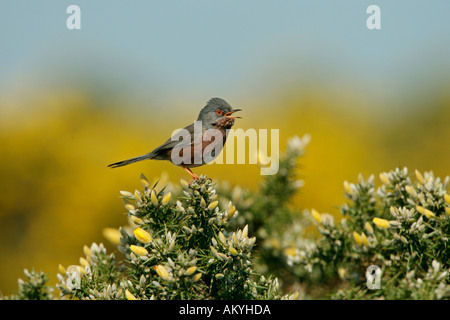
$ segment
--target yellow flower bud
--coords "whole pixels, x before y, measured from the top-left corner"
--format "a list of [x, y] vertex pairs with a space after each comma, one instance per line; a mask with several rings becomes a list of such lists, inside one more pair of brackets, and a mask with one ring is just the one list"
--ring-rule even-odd
[[132, 198], [133, 196], [133, 194], [127, 191], [120, 191], [120, 194], [125, 197]]
[[171, 197], [171, 192], [170, 192], [166, 194], [165, 194], [162, 200], [162, 205], [165, 205], [170, 201]]
[[404, 187], [406, 188], [405, 189], [407, 193], [414, 197], [417, 197], [417, 193], [414, 188], [414, 187], [408, 185]]
[[193, 274], [197, 269], [197, 267], [195, 266], [191, 266], [193, 267], [190, 267], [187, 269], [185, 274], [188, 275], [188, 276]]
[[295, 248], [293, 247], [288, 247], [283, 250], [285, 256], [289, 256], [294, 257], [297, 255], [297, 252]]
[[242, 239], [243, 239], [247, 238], [248, 234], [248, 223], [244, 228], [242, 232]]
[[144, 221], [140, 218], [137, 217], [133, 215], [130, 215], [130, 218], [132, 222], [136, 225], [140, 225], [144, 224]]
[[154, 203], [152, 204], [156, 206], [158, 205], [158, 201], [155, 190], [153, 189], [151, 192], [151, 202]]
[[388, 173], [380, 173], [379, 177], [380, 177], [381, 182], [384, 184], [389, 184], [389, 178], [387, 174]]
[[376, 226], [377, 224], [377, 226], [385, 229], [389, 227], [390, 224], [388, 220], [383, 219], [379, 218], [373, 218], [373, 221]]
[[140, 181], [141, 183], [144, 187], [148, 187], [149, 185], [148, 179], [146, 178], [144, 174], [141, 173], [140, 177]]
[[217, 206], [219, 202], [219, 201], [216, 200], [216, 201], [211, 202], [208, 206], [208, 210], [212, 210], [217, 207]]
[[362, 244], [365, 246], [368, 246], [369, 244], [369, 242], [365, 234], [363, 232], [361, 235], [362, 240]]
[[345, 193], [349, 194], [353, 193], [352, 192], [350, 185], [348, 181], [344, 181], [344, 183], [343, 184]]
[[64, 276], [66, 275], [66, 270], [60, 263], [59, 266], [58, 266], [60, 274]]
[[447, 203], [450, 204], [450, 195], [446, 193], [445, 195], [444, 193], [444, 198]]
[[219, 258], [217, 250], [212, 246], [210, 246], [210, 248], [212, 252], [215, 257]]
[[85, 275], [86, 273], [86, 269], [82, 266], [76, 266], [79, 270], [81, 274], [81, 275]]
[[129, 300], [139, 300], [129, 291], [126, 288], [125, 295], [128, 301]]
[[231, 203], [230, 201], [228, 208], [227, 218], [230, 219], [232, 218], [236, 210], [235, 206], [231, 204]]
[[104, 228], [102, 233], [105, 238], [113, 244], [119, 245], [120, 243], [121, 235], [119, 230], [114, 228]]
[[136, 255], [140, 256], [144, 256], [148, 254], [148, 251], [143, 247], [134, 245], [130, 245], [130, 247], [131, 251], [135, 253]]
[[161, 265], [158, 265], [153, 268], [155, 269], [157, 273], [162, 279], [167, 280], [169, 279], [169, 274], [165, 267]]
[[90, 266], [89, 262], [84, 258], [80, 257], [79, 262], [80, 260], [80, 265], [84, 267]]
[[195, 282], [199, 281], [202, 275], [201, 273], [199, 273], [195, 274], [192, 278], [192, 281]]
[[421, 173], [416, 169], [415, 172], [416, 177], [420, 184], [424, 184], [424, 179]]
[[419, 213], [424, 214], [424, 210], [425, 210], [422, 206], [418, 206], [417, 204], [416, 209]]
[[185, 187], [186, 188], [190, 187], [189, 186], [188, 182], [186, 180], [182, 179], [180, 179], [180, 181], [181, 185]]
[[318, 223], [321, 223], [322, 219], [320, 214], [317, 210], [313, 209], [312, 208], [311, 212], [315, 221]]
[[143, 243], [150, 243], [152, 240], [152, 236], [148, 232], [141, 228], [137, 228], [133, 232], [137, 240]]
[[230, 246], [229, 248], [229, 252], [230, 250], [231, 255], [236, 256], [238, 253], [236, 249]]
[[353, 237], [355, 241], [358, 244], [356, 245], [361, 245], [363, 242], [361, 237], [355, 230], [353, 233]]
[[226, 239], [223, 233], [221, 232], [219, 232], [218, 236], [221, 242], [225, 244], [226, 243]]
[[142, 202], [142, 200], [140, 192], [137, 190], [135, 190], [134, 197], [137, 202], [140, 203]]
[[218, 256], [220, 260], [221, 259], [225, 261], [228, 261], [230, 258], [226, 255], [220, 252], [218, 252]]
[[446, 213], [450, 215], [450, 208], [448, 207], [446, 207], [445, 210]]
[[201, 199], [200, 204], [202, 208], [205, 208], [206, 207], [206, 203], [203, 197], [201, 197]]
[[86, 245], [84, 245], [83, 250], [85, 254], [87, 257], [91, 256], [91, 252], [89, 247]]
[[435, 218], [435, 214], [431, 211], [430, 210], [417, 205], [416, 208], [416, 210], [420, 213], [424, 215], [429, 219], [433, 218], [434, 216]]
[[366, 231], [370, 234], [373, 234], [374, 231], [372, 226], [371, 226], [370, 222], [367, 221], [365, 224], [365, 226], [364, 226]]

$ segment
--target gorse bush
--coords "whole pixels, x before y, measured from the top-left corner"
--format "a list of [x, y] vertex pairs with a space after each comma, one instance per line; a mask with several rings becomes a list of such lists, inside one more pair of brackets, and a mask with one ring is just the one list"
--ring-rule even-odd
[[[322, 214], [313, 209], [309, 213], [321, 235], [317, 241], [296, 247], [287, 254], [293, 268], [300, 279], [307, 278], [321, 284], [340, 279], [342, 288], [336, 292], [331, 292], [332, 298], [351, 299], [370, 299], [374, 298], [393, 299], [440, 299], [450, 297], [450, 287], [449, 274], [450, 270], [449, 249], [450, 223], [450, 197], [446, 192], [449, 180], [448, 176], [443, 182], [439, 178], [435, 178], [432, 172], [427, 172], [424, 176], [416, 170], [416, 182], [412, 184], [407, 168], [380, 174], [381, 186], [375, 190], [373, 175], [366, 180], [360, 175], [357, 184], [344, 182], [345, 195], [349, 202], [341, 206], [342, 220], [337, 224], [333, 216]], [[366, 280], [366, 272], [369, 266], [379, 266], [381, 285], [374, 290]]]
[[[80, 258], [79, 265], [59, 266], [57, 290], [45, 285], [48, 277], [42, 273], [26, 271], [27, 280], [19, 280], [19, 291], [9, 299], [45, 299], [66, 298], [89, 299], [286, 299], [299, 298], [368, 299], [445, 299], [450, 297], [449, 271], [450, 197], [447, 192], [449, 178], [442, 180], [429, 171], [423, 175], [417, 171], [413, 182], [406, 168], [380, 174], [381, 185], [376, 189], [374, 175], [365, 180], [361, 175], [356, 183], [344, 182], [344, 190], [347, 201], [340, 207], [341, 217], [337, 217], [311, 209], [301, 210], [292, 205], [293, 196], [304, 186], [298, 176], [297, 163], [309, 141], [309, 136], [290, 138], [285, 152], [280, 155], [279, 172], [275, 175], [265, 177], [257, 190], [250, 190], [240, 186], [230, 186], [225, 183], [216, 184], [204, 176], [190, 184], [181, 179], [181, 186], [170, 191], [164, 189], [157, 191], [157, 185], [150, 185], [143, 174], [140, 179], [144, 190], [134, 192], [122, 191], [121, 195], [130, 223], [114, 233], [118, 241], [118, 250], [122, 255], [107, 252], [102, 243], [84, 247], [84, 257]], [[379, 282], [375, 288], [366, 280], [375, 274]]]
[[133, 193], [122, 191], [123, 202], [132, 223], [130, 234], [122, 227], [119, 249], [126, 257], [121, 268], [116, 267], [114, 255], [107, 255], [104, 248], [95, 244], [89, 248], [85, 248], [86, 257], [81, 259], [81, 265], [62, 271], [59, 276], [60, 282], [58, 287], [65, 296], [83, 299], [268, 299], [279, 299], [277, 280], [258, 275], [253, 271], [251, 252], [256, 240], [255, 237], [249, 237], [247, 226], [233, 232], [227, 229], [227, 223], [239, 213], [231, 203], [221, 210], [212, 181], [204, 177], [189, 184], [182, 179], [183, 192], [173, 204], [171, 200], [171, 192], [156, 191], [155, 186], [150, 187], [147, 179], [141, 174], [141, 182], [144, 186], [144, 190]]

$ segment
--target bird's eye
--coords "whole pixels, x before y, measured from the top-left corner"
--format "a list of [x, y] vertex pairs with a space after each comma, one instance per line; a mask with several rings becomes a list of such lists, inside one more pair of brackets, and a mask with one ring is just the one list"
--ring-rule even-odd
[[220, 109], [219, 109], [216, 111], [217, 115], [221, 116], [223, 113], [224, 112]]

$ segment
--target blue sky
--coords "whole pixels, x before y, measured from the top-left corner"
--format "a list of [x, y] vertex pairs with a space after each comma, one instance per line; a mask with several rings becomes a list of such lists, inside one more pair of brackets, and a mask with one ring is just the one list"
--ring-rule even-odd
[[[79, 1], [44, 0], [38, 1], [2, 0], [0, 13], [0, 92], [10, 91], [18, 84], [31, 86], [59, 84], [65, 80], [69, 82], [81, 75], [107, 85], [109, 81], [120, 83], [124, 91], [138, 95], [164, 98], [174, 92], [182, 96], [207, 96], [211, 93], [242, 96], [256, 94], [265, 88], [288, 85], [295, 80], [306, 82], [313, 81], [335, 83], [346, 82], [356, 85], [357, 89], [369, 94], [379, 92], [403, 92], [413, 85], [427, 85], [429, 74], [446, 77], [450, 69], [450, 0], [416, 1], [412, 0], [380, 1], [348, 0], [318, 0], [312, 1], [290, 0], [243, 0], [213, 1], [209, 0], [171, 1], [113, 1], [109, 0]], [[80, 5], [82, 30], [69, 31], [66, 27], [66, 8], [72, 4]], [[381, 30], [370, 31], [366, 28], [367, 8], [371, 3], [381, 7]]]

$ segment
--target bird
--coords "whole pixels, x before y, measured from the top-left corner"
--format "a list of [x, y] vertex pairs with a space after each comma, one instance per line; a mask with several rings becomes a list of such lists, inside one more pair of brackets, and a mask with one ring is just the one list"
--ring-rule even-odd
[[[144, 160], [167, 160], [184, 169], [192, 178], [191, 182], [201, 178], [192, 172], [191, 168], [200, 166], [210, 162], [218, 156], [226, 141], [228, 134], [228, 130], [234, 125], [235, 119], [240, 117], [233, 115], [235, 112], [242, 111], [241, 109], [235, 109], [222, 98], [211, 98], [201, 110], [198, 116], [197, 121], [185, 127], [179, 131], [187, 133], [189, 139], [180, 143], [179, 140], [173, 139], [173, 136], [152, 151], [143, 155], [117, 162], [107, 165], [111, 168], [120, 167]], [[211, 155], [206, 159], [202, 156], [206, 148], [212, 150]], [[196, 125], [201, 125], [201, 131], [196, 130]], [[181, 157], [183, 161], [174, 161], [174, 158], [178, 159]], [[175, 150], [175, 154], [171, 154]], [[202, 160], [198, 161], [199, 157]], [[200, 148], [195, 146], [201, 146]]]

